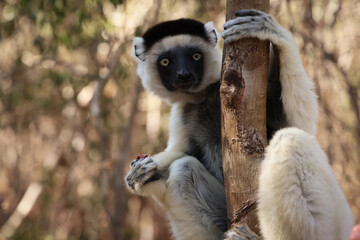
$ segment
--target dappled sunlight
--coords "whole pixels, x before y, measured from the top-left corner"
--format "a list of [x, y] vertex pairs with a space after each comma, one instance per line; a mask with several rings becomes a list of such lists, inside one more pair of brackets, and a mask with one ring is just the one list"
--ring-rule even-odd
[[97, 82], [92, 82], [80, 90], [79, 94], [77, 96], [77, 101], [80, 106], [84, 107], [88, 105], [93, 97], [94, 93], [95, 90], [97, 86]]

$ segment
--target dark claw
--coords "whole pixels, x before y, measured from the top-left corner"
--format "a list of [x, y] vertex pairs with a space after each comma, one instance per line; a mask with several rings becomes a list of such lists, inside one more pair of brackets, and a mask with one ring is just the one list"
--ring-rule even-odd
[[258, 11], [253, 9], [244, 9], [242, 10], [238, 10], [235, 12], [235, 16], [239, 17], [248, 16], [260, 16], [261, 14], [262, 13]]
[[134, 184], [135, 183], [131, 182], [131, 178], [132, 177], [128, 176], [126, 178], [127, 185], [133, 189], [134, 189]]
[[131, 161], [131, 164], [129, 165], [133, 166], [136, 162], [136, 160]]
[[126, 180], [128, 183], [131, 179], [129, 175], [127, 178], [126, 176]]

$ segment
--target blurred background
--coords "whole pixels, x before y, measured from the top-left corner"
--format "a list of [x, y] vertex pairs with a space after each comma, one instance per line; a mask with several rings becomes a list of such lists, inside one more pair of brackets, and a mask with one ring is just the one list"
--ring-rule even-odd
[[[158, 240], [171, 239], [163, 211], [152, 201], [129, 194], [124, 187], [123, 178], [128, 169], [129, 162], [139, 153], [153, 154], [163, 150], [166, 145], [169, 107], [155, 97], [144, 92], [135, 73], [135, 63], [131, 55], [131, 41], [135, 35], [140, 35], [150, 26], [159, 21], [188, 16], [203, 21], [213, 20], [220, 31], [225, 18], [225, 1], [205, 0], [192, 1], [186, 0], [170, 1], [152, 0], [51, 0], [1, 0], [0, 6], [0, 239], [45, 240], [61, 239], [82, 240], [95, 239]], [[330, 162], [352, 208], [358, 222], [360, 222], [360, 33], [360, 2], [356, 0], [271, 0], [271, 13], [294, 34], [306, 69], [316, 84], [320, 103], [320, 119], [318, 125], [318, 139], [329, 157]]]

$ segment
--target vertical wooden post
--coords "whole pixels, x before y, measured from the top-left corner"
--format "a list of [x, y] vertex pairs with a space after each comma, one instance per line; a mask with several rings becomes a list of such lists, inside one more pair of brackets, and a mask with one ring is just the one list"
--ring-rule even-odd
[[[224, 52], [221, 85], [220, 89], [222, 113], [222, 153], [228, 216], [229, 228], [241, 224], [247, 224], [252, 231], [259, 233], [259, 228], [256, 216], [256, 198], [258, 186], [259, 170], [261, 161], [264, 155], [264, 150], [267, 143], [266, 130], [266, 103], [267, 81], [269, 49], [269, 43], [255, 39], [243, 39], [237, 42], [229, 44], [224, 46]], [[235, 11], [239, 9], [257, 9], [266, 12], [269, 10], [269, 0], [227, 0], [226, 15], [227, 20], [234, 18]]]

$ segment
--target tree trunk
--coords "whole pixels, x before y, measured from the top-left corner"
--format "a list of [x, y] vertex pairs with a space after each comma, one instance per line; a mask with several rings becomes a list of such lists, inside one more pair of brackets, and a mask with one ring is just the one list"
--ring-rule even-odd
[[[224, 52], [221, 85], [220, 89], [222, 112], [222, 153], [226, 195], [227, 201], [228, 223], [230, 229], [233, 225], [247, 224], [251, 230], [259, 234], [259, 228], [256, 216], [256, 203], [260, 165], [261, 161], [264, 156], [264, 150], [267, 143], [266, 130], [266, 103], [269, 43], [266, 41], [260, 41], [256, 39], [243, 39], [235, 43], [229, 44], [224, 46]], [[227, 20], [235, 17], [234, 12], [239, 9], [257, 9], [268, 13], [269, 7], [269, 0], [247, 0], [243, 1], [227, 0], [226, 17]]]

